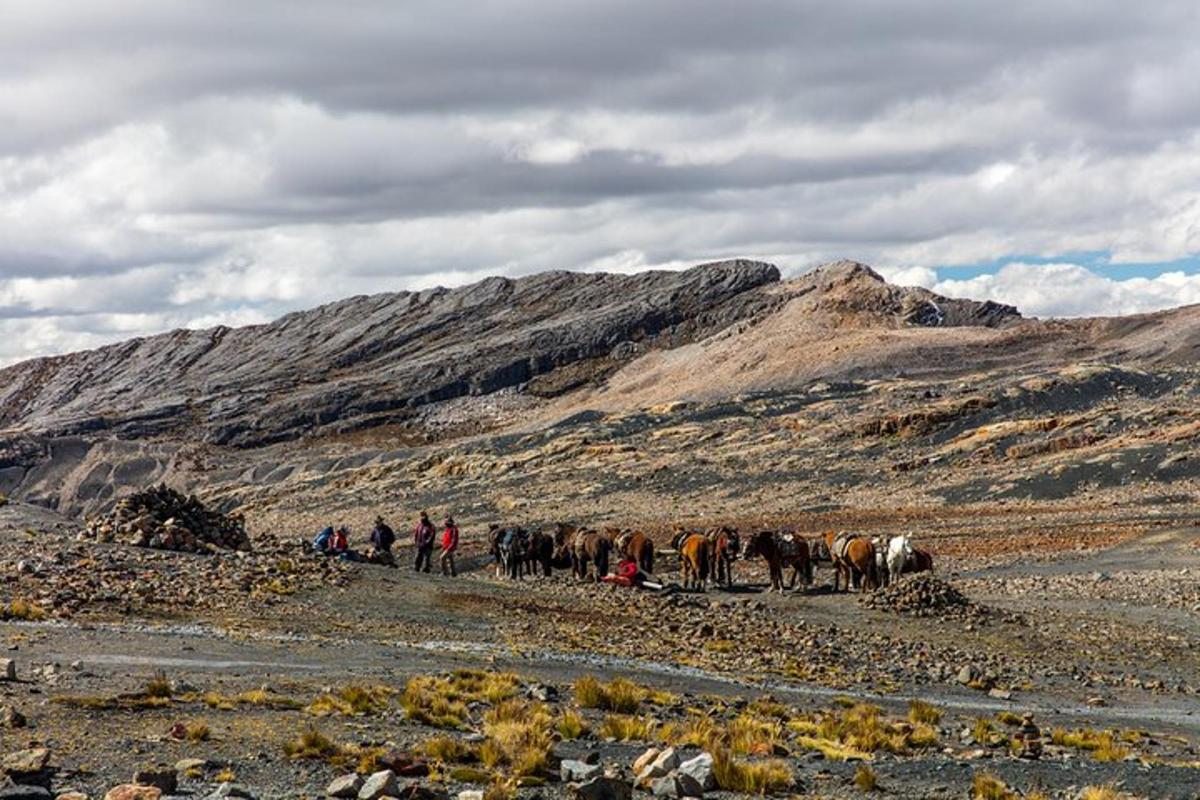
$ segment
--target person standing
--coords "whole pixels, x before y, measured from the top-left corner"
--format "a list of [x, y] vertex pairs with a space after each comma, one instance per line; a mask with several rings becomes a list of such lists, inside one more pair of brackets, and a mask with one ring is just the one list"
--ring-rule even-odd
[[436, 531], [429, 518], [428, 513], [423, 511], [420, 515], [420, 519], [414, 531], [414, 543], [416, 550], [416, 558], [414, 566], [414, 571], [430, 572], [432, 553]]
[[459, 542], [459, 530], [452, 517], [447, 517], [444, 523], [444, 530], [442, 536], [440, 562], [442, 574], [457, 577], [454, 558]]
[[368, 561], [395, 567], [395, 562], [392, 551], [392, 547], [395, 541], [394, 531], [386, 523], [381, 516], [377, 516], [374, 527], [370, 535], [370, 549], [368, 553]]

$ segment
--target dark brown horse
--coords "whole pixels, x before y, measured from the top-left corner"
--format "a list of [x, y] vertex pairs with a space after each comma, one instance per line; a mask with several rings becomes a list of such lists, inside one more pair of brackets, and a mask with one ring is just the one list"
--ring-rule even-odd
[[555, 543], [552, 536], [541, 531], [534, 531], [528, 535], [526, 544], [522, 559], [526, 575], [536, 575], [538, 567], [541, 567], [542, 573], [546, 578], [551, 576], [554, 559]]
[[812, 563], [810, 559], [809, 543], [799, 536], [790, 536], [770, 531], [763, 531], [753, 535], [747, 543], [746, 556], [759, 555], [768, 562], [771, 590], [783, 591], [783, 568], [790, 566], [792, 570], [791, 578], [787, 585], [789, 591], [796, 586], [797, 579], [803, 576], [803, 580], [806, 585], [812, 582]]
[[864, 537], [828, 532], [823, 538], [832, 558], [835, 569], [834, 592], [839, 590], [840, 579], [844, 577], [845, 590], [849, 591], [852, 584], [857, 584], [861, 577], [864, 590], [874, 590], [880, 586], [880, 581], [875, 549], [870, 540]]
[[589, 565], [595, 565], [595, 580], [599, 580], [607, 574], [612, 547], [610, 539], [605, 535], [597, 531], [566, 523], [557, 523], [554, 540], [557, 554], [569, 556], [573, 575], [584, 580], [589, 576]]
[[933, 570], [933, 559], [931, 554], [928, 550], [913, 547], [912, 554], [905, 562], [902, 570], [903, 574], [931, 571]]
[[655, 554], [655, 546], [653, 541], [648, 535], [641, 531], [635, 530], [609, 528], [605, 531], [613, 545], [613, 551], [619, 558], [633, 560], [641, 571], [648, 574], [653, 574]]
[[709, 543], [709, 563], [712, 569], [714, 582], [719, 586], [732, 587], [733, 583], [732, 572], [733, 561], [738, 557], [740, 550], [740, 539], [736, 529], [725, 526], [708, 531], [706, 537]]
[[705, 535], [697, 531], [680, 530], [676, 533], [672, 541], [674, 549], [678, 552], [680, 575], [680, 582], [685, 590], [695, 588], [703, 590], [706, 586], [709, 576], [709, 561], [710, 543]]

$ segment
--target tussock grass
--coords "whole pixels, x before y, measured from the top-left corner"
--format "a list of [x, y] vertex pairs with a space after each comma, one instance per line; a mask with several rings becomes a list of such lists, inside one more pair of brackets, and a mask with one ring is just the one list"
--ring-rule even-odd
[[[980, 717], [975, 719], [972, 725], [972, 735], [976, 743], [986, 746], [996, 743], [1002, 744], [1008, 738], [1005, 734], [998, 732], [991, 719], [984, 717]], [[1001, 741], [993, 741], [998, 734]]]
[[1019, 726], [1024, 722], [1020, 715], [1010, 711], [1000, 711], [995, 714], [995, 719], [1006, 726], [1015, 727]]
[[556, 724], [556, 729], [563, 740], [569, 740], [578, 739], [589, 732], [589, 727], [583, 716], [577, 711], [570, 709], [566, 709], [561, 714]]
[[860, 791], [867, 792], [875, 791], [878, 787], [878, 778], [873, 768], [866, 764], [860, 764], [855, 771], [854, 781], [855, 785]]
[[872, 754], [833, 741], [817, 737], [800, 735], [795, 742], [804, 749], [820, 752], [830, 761], [844, 761], [859, 760], [868, 761], [873, 759]]
[[452, 737], [440, 736], [426, 741], [419, 746], [419, 751], [428, 758], [438, 762], [464, 764], [479, 762], [479, 753], [477, 747]]
[[784, 737], [784, 726], [778, 719], [765, 719], [749, 714], [742, 714], [729, 722], [724, 732], [724, 740], [734, 755], [771, 755], [776, 745], [781, 743]]
[[141, 694], [147, 697], [170, 698], [173, 692], [173, 686], [170, 680], [162, 673], [158, 673], [146, 682]]
[[908, 718], [911, 723], [916, 724], [920, 724], [935, 725], [939, 723], [942, 717], [942, 711], [936, 706], [930, 703], [917, 699], [911, 699], [908, 705]]
[[495, 705], [515, 697], [520, 687], [520, 680], [515, 674], [486, 672], [479, 670], [458, 670], [445, 677], [414, 677], [407, 682], [400, 702], [409, 718], [434, 727], [456, 729], [464, 727], [467, 719], [467, 704], [481, 702]]
[[234, 695], [225, 695], [215, 692], [207, 692], [199, 698], [209, 707], [220, 710], [234, 710], [240, 706], [250, 706], [275, 710], [298, 710], [304, 706], [301, 702], [292, 698], [272, 692], [266, 688], [254, 689]]
[[61, 695], [52, 697], [51, 702], [57, 705], [91, 711], [106, 711], [110, 710], [139, 711], [161, 709], [173, 705], [170, 697], [151, 697], [140, 694], [127, 694], [110, 697], [71, 695]]
[[1080, 795], [1080, 800], [1126, 800], [1132, 796], [1121, 792], [1111, 785], [1104, 786], [1089, 786], [1084, 788]]
[[296, 738], [285, 743], [282, 750], [290, 758], [297, 759], [331, 760], [343, 755], [343, 749], [331, 739], [315, 727], [311, 726], [302, 731]]
[[655, 732], [653, 724], [638, 716], [619, 714], [614, 714], [605, 716], [598, 730], [598, 735], [603, 738], [621, 741], [651, 741]]
[[665, 744], [676, 746], [690, 745], [702, 748], [708, 748], [720, 740], [722, 731], [718, 724], [711, 718], [698, 713], [692, 713], [684, 721], [667, 723], [658, 730], [658, 739]]
[[575, 682], [575, 694], [577, 703], [582, 707], [625, 714], [635, 713], [644, 701], [652, 699], [655, 693], [649, 689], [622, 678], [617, 678], [605, 684], [592, 676], [586, 676]]
[[211, 737], [211, 729], [204, 721], [196, 720], [184, 723], [184, 731], [186, 740], [192, 742], [200, 742], [209, 740]]
[[1068, 747], [1079, 750], [1089, 752], [1096, 761], [1111, 762], [1123, 760], [1131, 753], [1129, 749], [1117, 743], [1115, 731], [1097, 731], [1089, 728], [1085, 728], [1069, 731], [1056, 727], [1051, 734], [1051, 742], [1056, 745]]
[[1019, 800], [1018, 795], [1014, 792], [1000, 779], [991, 773], [979, 772], [974, 775], [971, 792], [972, 800]]
[[552, 735], [553, 719], [544, 705], [529, 703], [523, 700], [511, 699], [500, 704], [485, 714], [483, 727], [488, 743], [493, 744], [500, 757], [500, 762], [508, 767], [510, 777], [519, 778], [541, 775], [546, 772], [553, 741]]
[[774, 794], [788, 791], [794, 786], [795, 778], [790, 766], [782, 760], [750, 761], [736, 759], [726, 750], [719, 748], [712, 753], [714, 776], [719, 787], [727, 791], [739, 794], [760, 795]]
[[478, 768], [467, 766], [459, 766], [451, 769], [448, 774], [449, 778], [453, 781], [463, 783], [468, 783], [478, 785], [488, 784], [493, 778], [492, 773], [486, 771]]
[[44, 619], [48, 616], [46, 611], [34, 602], [19, 598], [14, 598], [6, 604], [0, 602], [0, 621], [39, 621]]
[[320, 695], [304, 710], [308, 713], [317, 716], [326, 716], [338, 714], [345, 716], [365, 716], [377, 714], [387, 710], [390, 698], [396, 692], [388, 687], [378, 686], [350, 685], [333, 692], [327, 692]]
[[820, 751], [832, 760], [863, 759], [878, 751], [903, 754], [937, 745], [937, 730], [928, 723], [890, 720], [886, 719], [877, 705], [857, 703], [851, 706], [827, 711], [815, 716], [798, 717], [787, 722], [787, 728], [798, 735], [797, 743], [807, 749]]

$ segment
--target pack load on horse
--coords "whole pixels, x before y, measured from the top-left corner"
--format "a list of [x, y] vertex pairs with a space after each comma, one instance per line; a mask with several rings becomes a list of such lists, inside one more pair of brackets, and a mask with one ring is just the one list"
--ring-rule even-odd
[[813, 576], [813, 565], [811, 560], [809, 543], [801, 537], [791, 532], [762, 531], [752, 535], [747, 544], [746, 556], [760, 555], [768, 564], [770, 579], [770, 590], [783, 591], [783, 569], [790, 566], [793, 571], [787, 586], [789, 590], [793, 589], [801, 575], [805, 585], [811, 584]]
[[672, 539], [672, 548], [678, 553], [681, 585], [685, 589], [705, 590], [710, 572], [710, 544], [706, 535], [696, 530], [678, 529]]
[[605, 532], [612, 544], [612, 551], [618, 558], [631, 560], [635, 562], [640, 570], [646, 573], [652, 574], [654, 569], [655, 549], [653, 541], [647, 534], [640, 530], [628, 529], [607, 528]]
[[829, 532], [823, 536], [835, 569], [834, 584], [834, 592], [838, 591], [843, 579], [845, 590], [849, 591], [852, 585], [858, 587], [860, 583], [867, 590], [873, 590], [880, 587], [879, 573], [875, 548], [869, 539], [845, 532], [839, 533]]
[[740, 539], [737, 529], [727, 526], [712, 529], [705, 534], [709, 545], [709, 551], [708, 558], [714, 582], [719, 586], [732, 587], [733, 583], [732, 568], [733, 562], [738, 558], [740, 551]]
[[613, 546], [609, 537], [597, 531], [573, 524], [573, 523], [557, 523], [554, 538], [556, 556], [570, 558], [573, 575], [581, 579], [589, 578], [589, 565], [595, 565], [595, 580], [600, 580], [608, 573], [609, 561]]
[[932, 555], [926, 550], [914, 547], [910, 536], [902, 534], [888, 538], [886, 545], [886, 553], [883, 558], [884, 564], [883, 581], [885, 585], [899, 579], [901, 575], [933, 570]]

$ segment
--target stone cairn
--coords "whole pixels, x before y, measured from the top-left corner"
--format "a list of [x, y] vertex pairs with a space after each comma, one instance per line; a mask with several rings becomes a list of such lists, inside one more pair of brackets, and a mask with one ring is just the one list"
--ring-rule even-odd
[[903, 578], [862, 598], [861, 603], [869, 608], [921, 616], [959, 616], [972, 609], [971, 601], [953, 586], [929, 574], [919, 574]]
[[109, 513], [88, 520], [86, 536], [101, 542], [116, 542], [141, 547], [199, 553], [210, 553], [217, 549], [250, 551], [250, 542], [241, 515], [226, 515], [207, 509], [195, 495], [186, 496], [163, 485], [120, 499]]

